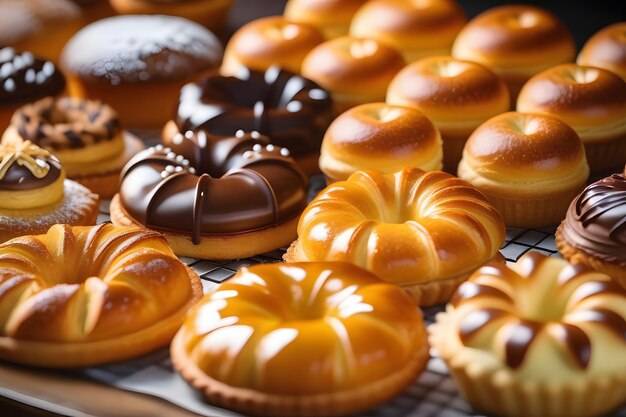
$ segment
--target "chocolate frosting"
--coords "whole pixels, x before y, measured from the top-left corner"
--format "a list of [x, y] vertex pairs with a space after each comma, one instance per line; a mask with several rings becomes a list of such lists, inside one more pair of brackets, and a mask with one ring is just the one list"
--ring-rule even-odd
[[264, 73], [242, 68], [236, 76], [209, 75], [198, 82], [188, 84], [182, 87], [177, 114], [176, 122], [180, 131], [203, 129], [215, 135], [232, 135], [239, 129], [246, 131], [257, 131], [270, 137], [273, 144], [287, 148], [296, 156], [319, 151], [323, 135], [331, 120], [332, 103], [329, 94], [315, 83], [298, 75], [273, 67]]
[[113, 139], [121, 130], [118, 114], [109, 106], [101, 102], [75, 98], [66, 98], [56, 99], [48, 97], [31, 104], [26, 105], [16, 111], [12, 119], [12, 125], [16, 128], [23, 139], [31, 141], [42, 147], [58, 150], [70, 148], [81, 148], [97, 143]]
[[58, 160], [46, 151], [28, 142], [24, 142], [17, 145], [10, 143], [0, 145], [0, 191], [19, 191], [36, 189], [44, 187], [53, 183], [61, 176], [61, 166]]
[[132, 218], [150, 228], [187, 234], [191, 235], [193, 243], [198, 244], [203, 234], [232, 234], [246, 232], [278, 224], [299, 214], [306, 204], [307, 178], [298, 168], [286, 149], [269, 144], [269, 140], [255, 132], [246, 134], [241, 131], [231, 137], [214, 136], [201, 130], [175, 136], [173, 148], [164, 148], [160, 146], [146, 150], [135, 156], [125, 167], [121, 176], [120, 199], [124, 208]]
[[562, 229], [563, 237], [567, 243], [578, 249], [604, 261], [626, 265], [626, 179], [624, 174], [615, 174], [589, 185], [570, 205]]
[[0, 53], [0, 106], [16, 106], [48, 96], [55, 96], [61, 93], [65, 87], [65, 79], [52, 62], [34, 57], [30, 52], [24, 52], [18, 55], [13, 48], [1, 48]]

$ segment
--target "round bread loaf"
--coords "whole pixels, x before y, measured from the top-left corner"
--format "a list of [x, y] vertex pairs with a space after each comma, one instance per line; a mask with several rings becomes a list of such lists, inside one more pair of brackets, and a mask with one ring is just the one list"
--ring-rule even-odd
[[579, 65], [596, 67], [605, 69], [613, 72], [626, 80], [626, 22], [619, 22], [604, 28], [592, 36], [585, 44], [581, 50], [577, 58], [577, 62]]
[[287, 20], [292, 22], [309, 24], [316, 27], [323, 35], [328, 40], [343, 36], [348, 35], [350, 24], [354, 15], [359, 8], [369, 0], [289, 0], [285, 7], [284, 15]]

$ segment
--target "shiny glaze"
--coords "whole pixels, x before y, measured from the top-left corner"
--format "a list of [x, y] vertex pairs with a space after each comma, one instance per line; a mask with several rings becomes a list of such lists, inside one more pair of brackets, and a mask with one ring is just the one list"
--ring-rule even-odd
[[294, 263], [260, 265], [242, 269], [233, 277], [208, 294], [190, 313], [181, 331], [186, 349], [199, 367], [210, 377], [232, 386], [248, 388], [267, 393], [284, 394], [310, 394], [336, 392], [361, 386], [367, 382], [383, 378], [401, 369], [425, 341], [425, 330], [421, 313], [410, 298], [400, 288], [387, 284], [368, 272], [347, 263]]
[[30, 140], [40, 146], [55, 150], [60, 150], [70, 148], [80, 148], [112, 139], [122, 131], [117, 113], [109, 106], [101, 102], [75, 98], [67, 98], [55, 99], [51, 97], [47, 97], [17, 110], [12, 119], [12, 126], [16, 128], [21, 137], [26, 140]]
[[[548, 258], [536, 252], [530, 252], [519, 260], [514, 271], [501, 264], [492, 264], [481, 268], [470, 277], [469, 281], [461, 285], [454, 296], [452, 304], [456, 308], [465, 308], [466, 313], [459, 323], [459, 336], [463, 344], [471, 346], [482, 330], [494, 326], [499, 329], [494, 343], [502, 343], [504, 347], [504, 361], [508, 367], [515, 369], [524, 365], [526, 358], [540, 336], [554, 340], [572, 360], [575, 366], [584, 369], [589, 365], [593, 347], [588, 333], [594, 324], [608, 330], [626, 345], [626, 320], [616, 312], [587, 302], [607, 296], [620, 297], [626, 302], [626, 292], [607, 276], [596, 273], [580, 265], [573, 266], [564, 261]], [[531, 296], [543, 302], [537, 308], [548, 309], [547, 303], [563, 304], [562, 310], [553, 317], [545, 316], [545, 321], [532, 318], [523, 310], [529, 303], [520, 298]], [[539, 286], [545, 291], [568, 291], [569, 296], [565, 300], [558, 294], [537, 293], [538, 280], [552, 280], [556, 286]], [[502, 309], [493, 309], [489, 305], [499, 305]], [[558, 267], [546, 263], [560, 263]], [[528, 292], [532, 287], [536, 292]]]
[[626, 266], [626, 181], [625, 174], [615, 174], [589, 185], [571, 204], [562, 227], [562, 235], [567, 243], [595, 257], [611, 262], [616, 262]]
[[257, 131], [270, 137], [274, 145], [288, 148], [295, 156], [319, 150], [323, 134], [331, 120], [331, 101], [327, 92], [311, 81], [289, 72], [273, 67], [263, 73], [242, 68], [234, 78], [215, 74], [207, 76], [198, 82], [185, 85], [181, 91], [176, 120], [177, 125], [180, 131], [196, 130], [201, 128], [215, 135], [232, 135], [238, 130]]
[[306, 204], [307, 178], [297, 167], [286, 149], [269, 144], [268, 139], [255, 132], [246, 135], [241, 131], [231, 137], [214, 136], [202, 131], [195, 133], [189, 131], [185, 136], [179, 134], [173, 141], [173, 149], [160, 146], [141, 152], [129, 162], [122, 173], [120, 197], [125, 210], [137, 221], [151, 228], [190, 234], [194, 243], [198, 244], [202, 234], [230, 234], [250, 231], [281, 223], [299, 214]]
[[0, 106], [14, 106], [39, 99], [48, 96], [55, 96], [61, 93], [65, 87], [65, 79], [52, 62], [34, 57], [30, 52], [16, 53], [13, 48], [8, 47], [0, 49]]
[[41, 188], [54, 183], [61, 175], [61, 166], [58, 160], [48, 152], [27, 141], [18, 144], [10, 143], [4, 143], [0, 144], [0, 191], [10, 191], [29, 190]]

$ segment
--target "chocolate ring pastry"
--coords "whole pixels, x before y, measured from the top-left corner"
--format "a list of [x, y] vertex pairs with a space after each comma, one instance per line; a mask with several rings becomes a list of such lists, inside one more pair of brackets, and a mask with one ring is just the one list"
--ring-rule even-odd
[[307, 79], [276, 67], [272, 67], [263, 73], [243, 68], [234, 76], [209, 75], [197, 82], [187, 84], [182, 88], [175, 122], [180, 132], [203, 129], [212, 134], [226, 136], [233, 135], [237, 130], [254, 131], [269, 136], [274, 145], [288, 148], [295, 157], [319, 151], [323, 135], [331, 120], [332, 103], [329, 94], [317, 84]]

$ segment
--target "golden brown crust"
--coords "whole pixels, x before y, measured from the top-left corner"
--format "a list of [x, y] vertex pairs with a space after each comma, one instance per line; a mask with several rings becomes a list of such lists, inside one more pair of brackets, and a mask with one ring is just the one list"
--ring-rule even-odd
[[585, 65], [602, 68], [609, 70], [620, 76], [626, 80], [626, 22], [618, 22], [604, 28], [592, 36], [584, 45], [577, 58], [578, 65]]
[[316, 46], [324, 41], [324, 37], [315, 27], [305, 23], [292, 23], [282, 16], [271, 16], [255, 20], [245, 25], [236, 32], [230, 40], [225, 50], [224, 59], [220, 72], [225, 75], [234, 75], [242, 66], [260, 71], [264, 71], [275, 64], [294, 73], [300, 73], [302, 63], [307, 54]]
[[326, 39], [331, 39], [348, 34], [351, 20], [356, 12], [368, 0], [289, 0], [286, 5], [284, 15], [286, 19], [293, 22], [309, 24], [316, 27], [323, 34]]

